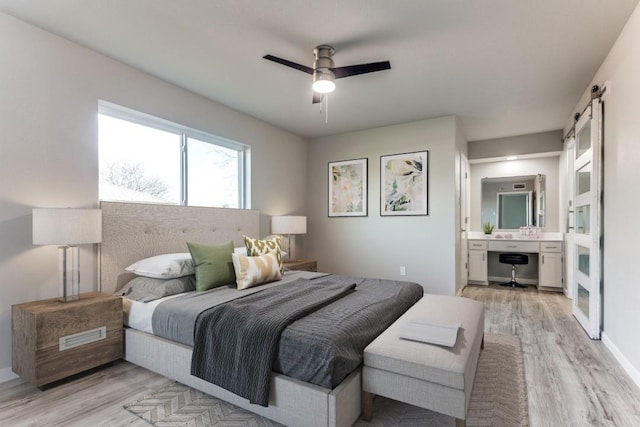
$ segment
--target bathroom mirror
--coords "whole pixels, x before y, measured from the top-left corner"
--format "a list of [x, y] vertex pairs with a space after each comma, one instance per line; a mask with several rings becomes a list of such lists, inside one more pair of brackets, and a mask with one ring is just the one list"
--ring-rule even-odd
[[544, 209], [545, 205], [544, 200], [544, 175], [535, 175], [491, 178], [482, 178], [481, 213], [482, 224], [489, 222], [498, 230], [517, 230], [522, 226], [535, 225], [543, 227], [545, 218]]

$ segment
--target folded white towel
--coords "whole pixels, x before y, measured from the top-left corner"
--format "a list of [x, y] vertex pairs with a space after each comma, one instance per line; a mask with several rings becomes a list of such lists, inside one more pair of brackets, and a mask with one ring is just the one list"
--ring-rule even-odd
[[408, 322], [401, 331], [400, 337], [404, 339], [440, 345], [449, 347], [453, 347], [456, 344], [457, 334], [461, 324], [427, 320], [425, 319], [415, 319]]

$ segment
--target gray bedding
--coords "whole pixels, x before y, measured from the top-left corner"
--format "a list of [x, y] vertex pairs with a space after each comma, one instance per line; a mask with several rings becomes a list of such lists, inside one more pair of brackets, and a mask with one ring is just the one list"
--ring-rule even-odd
[[[356, 290], [342, 298], [290, 324], [282, 332], [273, 366], [273, 371], [307, 382], [327, 388], [334, 388], [361, 363], [364, 348], [403, 313], [422, 297], [423, 290], [420, 285], [408, 282], [329, 275], [314, 280], [345, 284], [356, 283]], [[154, 334], [192, 346], [196, 319], [199, 313], [212, 306], [246, 295], [247, 291], [258, 292], [266, 288], [279, 286], [280, 282], [239, 291], [233, 288], [224, 288], [175, 298], [160, 304], [154, 312], [152, 321]]]
[[221, 387], [249, 400], [252, 403], [268, 407], [271, 372], [280, 335], [287, 325], [348, 294], [355, 288], [355, 284], [336, 284], [329, 282], [302, 279], [276, 288], [270, 289], [214, 307], [200, 314], [196, 322], [195, 341], [191, 364], [191, 374]]
[[212, 307], [274, 287], [280, 286], [301, 279], [314, 279], [328, 275], [326, 273], [304, 272], [288, 272], [282, 280], [239, 291], [235, 286], [224, 286], [201, 292], [194, 292], [162, 302], [154, 311], [152, 317], [152, 328], [155, 335], [193, 347], [195, 326], [196, 320], [200, 313]]

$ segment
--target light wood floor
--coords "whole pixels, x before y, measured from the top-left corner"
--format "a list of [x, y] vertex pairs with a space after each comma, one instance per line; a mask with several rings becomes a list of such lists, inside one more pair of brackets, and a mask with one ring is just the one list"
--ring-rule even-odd
[[[530, 426], [640, 426], [640, 390], [629, 378], [601, 342], [590, 340], [572, 316], [569, 300], [557, 293], [515, 290], [509, 288], [468, 286], [463, 292], [463, 296], [484, 302], [486, 310], [486, 332], [519, 335], [522, 341], [529, 400]], [[144, 422], [121, 407], [167, 384], [170, 380], [125, 362], [120, 363], [43, 392], [19, 380], [14, 380], [0, 385], [0, 426], [149, 426]]]
[[571, 313], [571, 301], [557, 292], [539, 292], [530, 287], [525, 290], [493, 286], [489, 287], [467, 286], [463, 291], [463, 296], [485, 302], [485, 332], [518, 335], [522, 343], [529, 404], [530, 426], [640, 426], [640, 390], [621, 367], [601, 341], [594, 341], [589, 338]]

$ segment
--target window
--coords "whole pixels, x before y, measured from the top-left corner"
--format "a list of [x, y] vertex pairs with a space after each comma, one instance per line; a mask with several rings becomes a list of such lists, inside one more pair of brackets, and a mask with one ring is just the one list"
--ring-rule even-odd
[[101, 200], [142, 202], [237, 208], [245, 208], [245, 161], [247, 146], [151, 116], [101, 101], [99, 105], [99, 196]]

